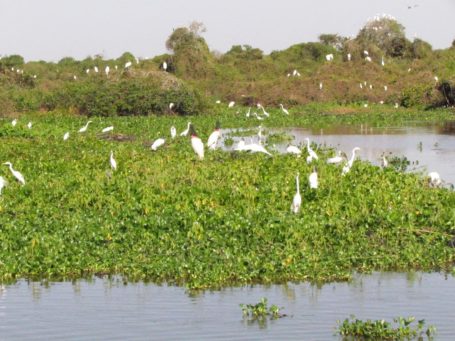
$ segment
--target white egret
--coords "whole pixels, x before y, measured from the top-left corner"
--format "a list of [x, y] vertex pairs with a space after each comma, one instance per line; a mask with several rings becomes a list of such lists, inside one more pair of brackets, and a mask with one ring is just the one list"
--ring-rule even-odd
[[299, 176], [297, 173], [296, 180], [296, 193], [294, 196], [293, 201], [291, 205], [291, 212], [295, 213], [295, 214], [299, 213], [301, 205], [302, 199], [300, 194], [299, 181]]
[[91, 69], [86, 69], [86, 74], [89, 74], [90, 70]]
[[115, 128], [112, 126], [108, 126], [110, 127], [107, 127], [103, 129], [102, 128], [102, 133], [105, 133], [113, 130]]
[[251, 107], [249, 107], [248, 112], [247, 110], [246, 117], [249, 118], [250, 117]]
[[240, 140], [237, 144], [236, 148], [235, 146], [234, 149], [236, 151], [244, 151], [245, 149], [244, 150], [245, 146], [245, 142], [244, 140]]
[[333, 54], [327, 54], [325, 57], [327, 61], [332, 61], [334, 57]]
[[351, 61], [351, 54], [349, 53], [348, 52], [347, 57], [348, 61]]
[[66, 132], [63, 137], [64, 142], [65, 141], [68, 140], [70, 134], [68, 133], [70, 132]]
[[179, 136], [187, 136], [189, 132], [191, 124], [191, 122], [188, 122], [186, 130], [185, 130], [179, 134], [181, 135]]
[[434, 76], [434, 79], [437, 83], [439, 80], [438, 76]]
[[313, 159], [318, 160], [318, 157], [314, 150], [311, 148], [310, 144], [310, 140], [309, 138], [305, 138], [305, 139], [307, 142], [307, 149], [309, 156], [309, 158], [307, 158], [307, 162], [311, 162]]
[[437, 187], [441, 185], [442, 183], [441, 177], [440, 177], [439, 173], [435, 172], [430, 172], [429, 174], [428, 172], [429, 182], [430, 186], [433, 187]]
[[265, 147], [260, 144], [256, 143], [249, 143], [251, 144], [246, 144], [243, 146], [243, 150], [252, 152], [253, 153], [262, 153], [272, 156], [272, 154], [265, 149]]
[[369, 107], [368, 106], [368, 103], [366, 103], [362, 106], [365, 108]]
[[29, 130], [30, 129], [32, 128], [32, 122], [28, 122], [27, 126]]
[[369, 54], [370, 53], [366, 50], [363, 51], [363, 52], [365, 56], [368, 56]]
[[191, 144], [194, 151], [198, 156], [200, 160], [203, 160], [204, 158], [204, 145], [202, 141], [197, 135], [193, 125], [191, 124], [190, 124]]
[[86, 132], [90, 123], [91, 123], [93, 122], [89, 120], [86, 124], [86, 125], [81, 128], [80, 128], [78, 132], [81, 133], [82, 133]]
[[373, 88], [372, 84], [369, 84], [369, 89], [372, 90]]
[[384, 66], [385, 66], [384, 56], [383, 58], [382, 56], [381, 61], [381, 65]]
[[105, 67], [105, 72], [106, 76], [108, 76], [110, 71], [110, 67], [108, 66]]
[[99, 71], [97, 66], [94, 66], [94, 69], [95, 73], [98, 73]]
[[388, 86], [386, 85], [384, 85], [384, 91], [388, 91]]
[[13, 121], [11, 123], [13, 127], [16, 126], [17, 122], [17, 119], [13, 119]]
[[23, 175], [18, 171], [13, 169], [12, 164], [10, 162], [6, 162], [3, 164], [9, 166], [9, 168], [14, 177], [23, 185], [25, 185], [25, 180]]
[[117, 169], [117, 165], [116, 160], [115, 160], [113, 155], [113, 151], [111, 151], [110, 154], [110, 164], [112, 169], [115, 170]]
[[280, 107], [283, 112], [287, 115], [289, 115], [289, 111], [288, 110], [284, 108], [283, 104], [280, 103]]
[[139, 64], [139, 60], [138, 57], [135, 57], [136, 64]]
[[76, 80], [77, 80], [77, 76], [75, 75], [73, 75], [73, 79]]
[[398, 108], [399, 106], [399, 104], [397, 103], [395, 103], [394, 108]]
[[359, 85], [360, 89], [363, 89], [363, 86], [361, 82]]
[[216, 104], [220, 104], [221, 102], [222, 101], [218, 100], [217, 99]]
[[371, 57], [367, 56], [366, 58], [365, 56], [365, 60], [369, 62], [373, 62], [372, 61]]
[[356, 148], [353, 148], [351, 157], [347, 162], [343, 168], [342, 171], [342, 175], [343, 175], [347, 174], [350, 170], [354, 162], [356, 156], [356, 152], [360, 150], [360, 148], [358, 147], [354, 147]]
[[7, 182], [1, 175], [0, 178], [0, 195], [2, 194], [2, 190], [5, 186], [6, 188]]
[[165, 143], [165, 139], [161, 138], [157, 138], [159, 139], [155, 140], [151, 146], [151, 148], [154, 152], [155, 151], [161, 146]]
[[118, 65], [116, 65], [114, 66], [115, 70], [118, 70]]
[[291, 145], [290, 145], [286, 148], [286, 152], [290, 154], [301, 155], [301, 151], [298, 147]]
[[323, 84], [321, 81], [319, 84], [319, 89], [322, 90], [323, 88]]
[[408, 73], [411, 72], [412, 69], [410, 68], [409, 67], [407, 71]]
[[327, 159], [327, 163], [330, 164], [338, 164], [342, 162], [343, 161], [343, 157], [341, 155], [341, 151], [338, 151], [336, 156], [335, 156], [331, 158]]
[[215, 150], [216, 148], [217, 142], [221, 135], [220, 126], [220, 122], [218, 121], [217, 120], [216, 125], [214, 130], [211, 134], [208, 139], [207, 143], [207, 147], [210, 149]]
[[167, 71], [167, 65], [166, 61], [163, 61], [162, 65], [162, 69], [165, 71]]
[[170, 103], [169, 104], [169, 109], [172, 110], [172, 108], [176, 105], [172, 102]]
[[251, 115], [255, 116], [258, 120], [264, 120], [264, 118], [259, 116], [256, 112], [252, 112], [254, 113]]
[[127, 69], [130, 67], [131, 67], [132, 63], [132, 62], [129, 61], [125, 63], [124, 68]]
[[269, 113], [265, 111], [264, 106], [263, 108], [262, 104], [258, 103], [257, 106], [258, 108], [262, 109], [264, 116], [269, 117], [270, 115]]
[[173, 139], [175, 138], [177, 133], [176, 130], [175, 126], [171, 126], [170, 130], [171, 136], [172, 140]]
[[388, 167], [388, 161], [386, 157], [384, 156], [386, 155], [382, 155], [381, 167], [382, 166], [384, 168]]
[[235, 103], [235, 101], [230, 101], [228, 105], [228, 108], [230, 108], [234, 107]]
[[318, 175], [316, 169], [317, 168], [313, 168], [313, 172], [309, 175], [309, 183], [310, 189], [317, 189], [318, 187]]

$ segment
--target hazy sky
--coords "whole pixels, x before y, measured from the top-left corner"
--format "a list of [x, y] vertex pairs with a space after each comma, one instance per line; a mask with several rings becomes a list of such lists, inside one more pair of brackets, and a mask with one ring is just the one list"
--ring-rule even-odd
[[[266, 52], [286, 48], [293, 44], [316, 40], [320, 33], [338, 33], [344, 35], [356, 35], [368, 18], [380, 13], [391, 14], [406, 27], [407, 36], [412, 39], [416, 36], [430, 42], [434, 48], [447, 48], [455, 37], [455, 0], [279, 0], [228, 0], [222, 1], [192, 0], [0, 0], [0, 55], [20, 54], [27, 60], [58, 60], [66, 55], [80, 59], [90, 55], [101, 54], [108, 58], [116, 58], [127, 50], [137, 56], [150, 57], [166, 52], [165, 41], [175, 27], [186, 26], [193, 20], [202, 21], [208, 29], [204, 36], [212, 50], [225, 52], [234, 44], [247, 44], [260, 48]], [[414, 5], [418, 7], [407, 8]]]

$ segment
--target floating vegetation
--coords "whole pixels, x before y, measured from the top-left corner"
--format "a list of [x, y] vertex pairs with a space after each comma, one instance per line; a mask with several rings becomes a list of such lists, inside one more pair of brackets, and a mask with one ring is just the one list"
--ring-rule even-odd
[[268, 302], [267, 298], [263, 297], [257, 304], [240, 304], [241, 310], [242, 308], [243, 317], [250, 322], [258, 322], [260, 325], [265, 323], [267, 319], [275, 319], [282, 318], [288, 315], [280, 313], [281, 308], [275, 305], [268, 306]]
[[[325, 164], [332, 153], [322, 148], [318, 150], [319, 159], [308, 166], [305, 161], [307, 151], [299, 158], [276, 154], [270, 156], [216, 150], [207, 152], [204, 161], [198, 163], [188, 137], [169, 138], [169, 128], [174, 125], [179, 132], [186, 128], [188, 119], [179, 117], [95, 117], [85, 134], [76, 131], [86, 123], [86, 117], [32, 114], [18, 119], [18, 124], [13, 130], [10, 119], [0, 121], [0, 162], [11, 161], [27, 180], [23, 187], [14, 179], [6, 166], [1, 165], [0, 174], [8, 182], [0, 197], [0, 282], [14, 281], [20, 278], [41, 279], [70, 279], [104, 274], [121, 276], [127, 281], [145, 280], [186, 286], [191, 289], [218, 288], [231, 285], [293, 281], [325, 282], [350, 279], [353, 272], [427, 270], [452, 270], [455, 256], [451, 244], [455, 223], [455, 193], [445, 189], [431, 189], [419, 174], [404, 174], [391, 169], [385, 172], [366, 162], [356, 161], [347, 175], [341, 178], [341, 167]], [[225, 127], [247, 126], [253, 123], [220, 111], [219, 115], [191, 117], [200, 136], [205, 142], [218, 118]], [[290, 207], [295, 191], [295, 172], [305, 180], [312, 171], [317, 166], [319, 185], [317, 191], [311, 191], [306, 181], [301, 182], [302, 205], [299, 214], [291, 214]], [[129, 143], [100, 139], [97, 133], [107, 126], [115, 126], [115, 134], [136, 137]], [[143, 147], [143, 142], [166, 137], [166, 144], [155, 152]], [[289, 126], [291, 119], [279, 117], [274, 122], [273, 111], [269, 110], [273, 124]], [[112, 171], [109, 162], [110, 151], [114, 152], [117, 169]], [[295, 119], [297, 126], [305, 125], [308, 118], [303, 114]], [[33, 121], [33, 130], [25, 127], [27, 121]], [[62, 136], [69, 131], [69, 140], [63, 141]], [[357, 118], [342, 116], [347, 121]]]
[[341, 324], [339, 321], [338, 334], [342, 336], [343, 340], [422, 340], [425, 335], [429, 341], [432, 339], [436, 331], [435, 327], [430, 325], [425, 330], [425, 320], [421, 320], [417, 321], [417, 325], [413, 324], [415, 317], [407, 317], [409, 318], [399, 317], [393, 319], [394, 324], [383, 320], [371, 320], [363, 321], [355, 318], [355, 316], [345, 319]]

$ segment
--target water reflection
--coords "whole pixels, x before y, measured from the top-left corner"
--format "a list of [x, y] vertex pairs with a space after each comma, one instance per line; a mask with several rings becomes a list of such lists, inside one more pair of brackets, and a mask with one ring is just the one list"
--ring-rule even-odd
[[[437, 273], [375, 273], [371, 275], [355, 275], [352, 282], [335, 283], [318, 286], [307, 283], [293, 283], [265, 286], [260, 285], [203, 292], [191, 296], [184, 288], [171, 286], [140, 283], [124, 284], [122, 280], [117, 278], [55, 283], [45, 286], [40, 283], [21, 281], [13, 285], [4, 286], [0, 291], [0, 327], [2, 339], [75, 339], [192, 339], [196, 340], [229, 339], [261, 339], [265, 338], [319, 340], [337, 339], [333, 334], [337, 320], [342, 320], [353, 314], [362, 319], [386, 319], [390, 321], [397, 316], [414, 316], [436, 326], [438, 330], [437, 339], [450, 339], [455, 333], [455, 311], [450, 304], [455, 298], [455, 278]], [[256, 304], [263, 297], [267, 297], [269, 303], [282, 307], [287, 317], [259, 324], [243, 319], [240, 304]]]
[[[329, 147], [340, 150], [349, 155], [352, 149], [357, 146], [361, 147], [360, 158], [379, 166], [383, 155], [405, 156], [413, 164], [410, 170], [424, 172], [437, 171], [445, 182], [451, 184], [455, 183], [455, 122], [447, 122], [439, 124], [430, 124], [415, 122], [406, 127], [372, 127], [367, 124], [356, 125], [332, 126], [321, 129], [301, 128], [285, 128], [265, 130], [267, 134], [284, 133], [289, 135], [293, 144], [304, 147], [305, 143], [304, 139], [308, 137], [320, 146]], [[232, 138], [234, 145], [242, 139], [247, 141], [258, 142], [257, 130], [251, 129], [245, 131], [239, 130], [224, 130], [224, 136]], [[275, 143], [274, 149], [279, 152], [284, 153], [290, 141]], [[229, 151], [232, 147], [226, 147]]]

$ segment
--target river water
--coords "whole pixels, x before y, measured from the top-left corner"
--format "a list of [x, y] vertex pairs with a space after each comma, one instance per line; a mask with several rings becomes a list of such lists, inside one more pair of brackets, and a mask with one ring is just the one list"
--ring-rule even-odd
[[[354, 314], [361, 319], [385, 319], [389, 321], [398, 316], [413, 316], [437, 327], [436, 340], [453, 340], [455, 333], [455, 278], [438, 273], [376, 273], [369, 275], [355, 275], [352, 282], [327, 284], [319, 287], [307, 283], [265, 286], [261, 285], [235, 288], [191, 294], [181, 287], [139, 283], [130, 283], [125, 286], [119, 278], [113, 280], [96, 278], [90, 281], [62, 282], [44, 284], [21, 281], [13, 285], [3, 286], [0, 290], [0, 340], [45, 340], [54, 339], [77, 340], [101, 340], [212, 340], [216, 339], [237, 340], [271, 339], [332, 340], [341, 339], [334, 333], [338, 322]], [[244, 320], [239, 303], [258, 303], [261, 297], [267, 297], [270, 304], [280, 305], [288, 316], [261, 325]]]
[[[366, 124], [362, 125], [354, 125], [336, 126], [320, 129], [291, 128], [271, 129], [264, 128], [263, 135], [283, 132], [292, 137], [292, 141], [277, 143], [274, 147], [279, 152], [285, 152], [288, 143], [299, 146], [306, 146], [305, 137], [321, 146], [331, 147], [344, 152], [350, 157], [353, 148], [357, 146], [362, 149], [358, 154], [360, 159], [367, 160], [379, 166], [381, 155], [385, 154], [389, 159], [391, 156], [406, 157], [411, 163], [409, 170], [426, 173], [434, 171], [438, 172], [446, 184], [455, 184], [455, 122], [434, 123], [430, 124], [423, 122], [409, 122], [407, 126], [395, 127], [372, 127]], [[250, 140], [249, 136], [235, 137], [235, 131], [225, 130], [234, 140], [234, 146], [241, 139]], [[253, 143], [258, 140], [256, 133], [252, 137]], [[272, 150], [273, 146], [266, 146]]]

